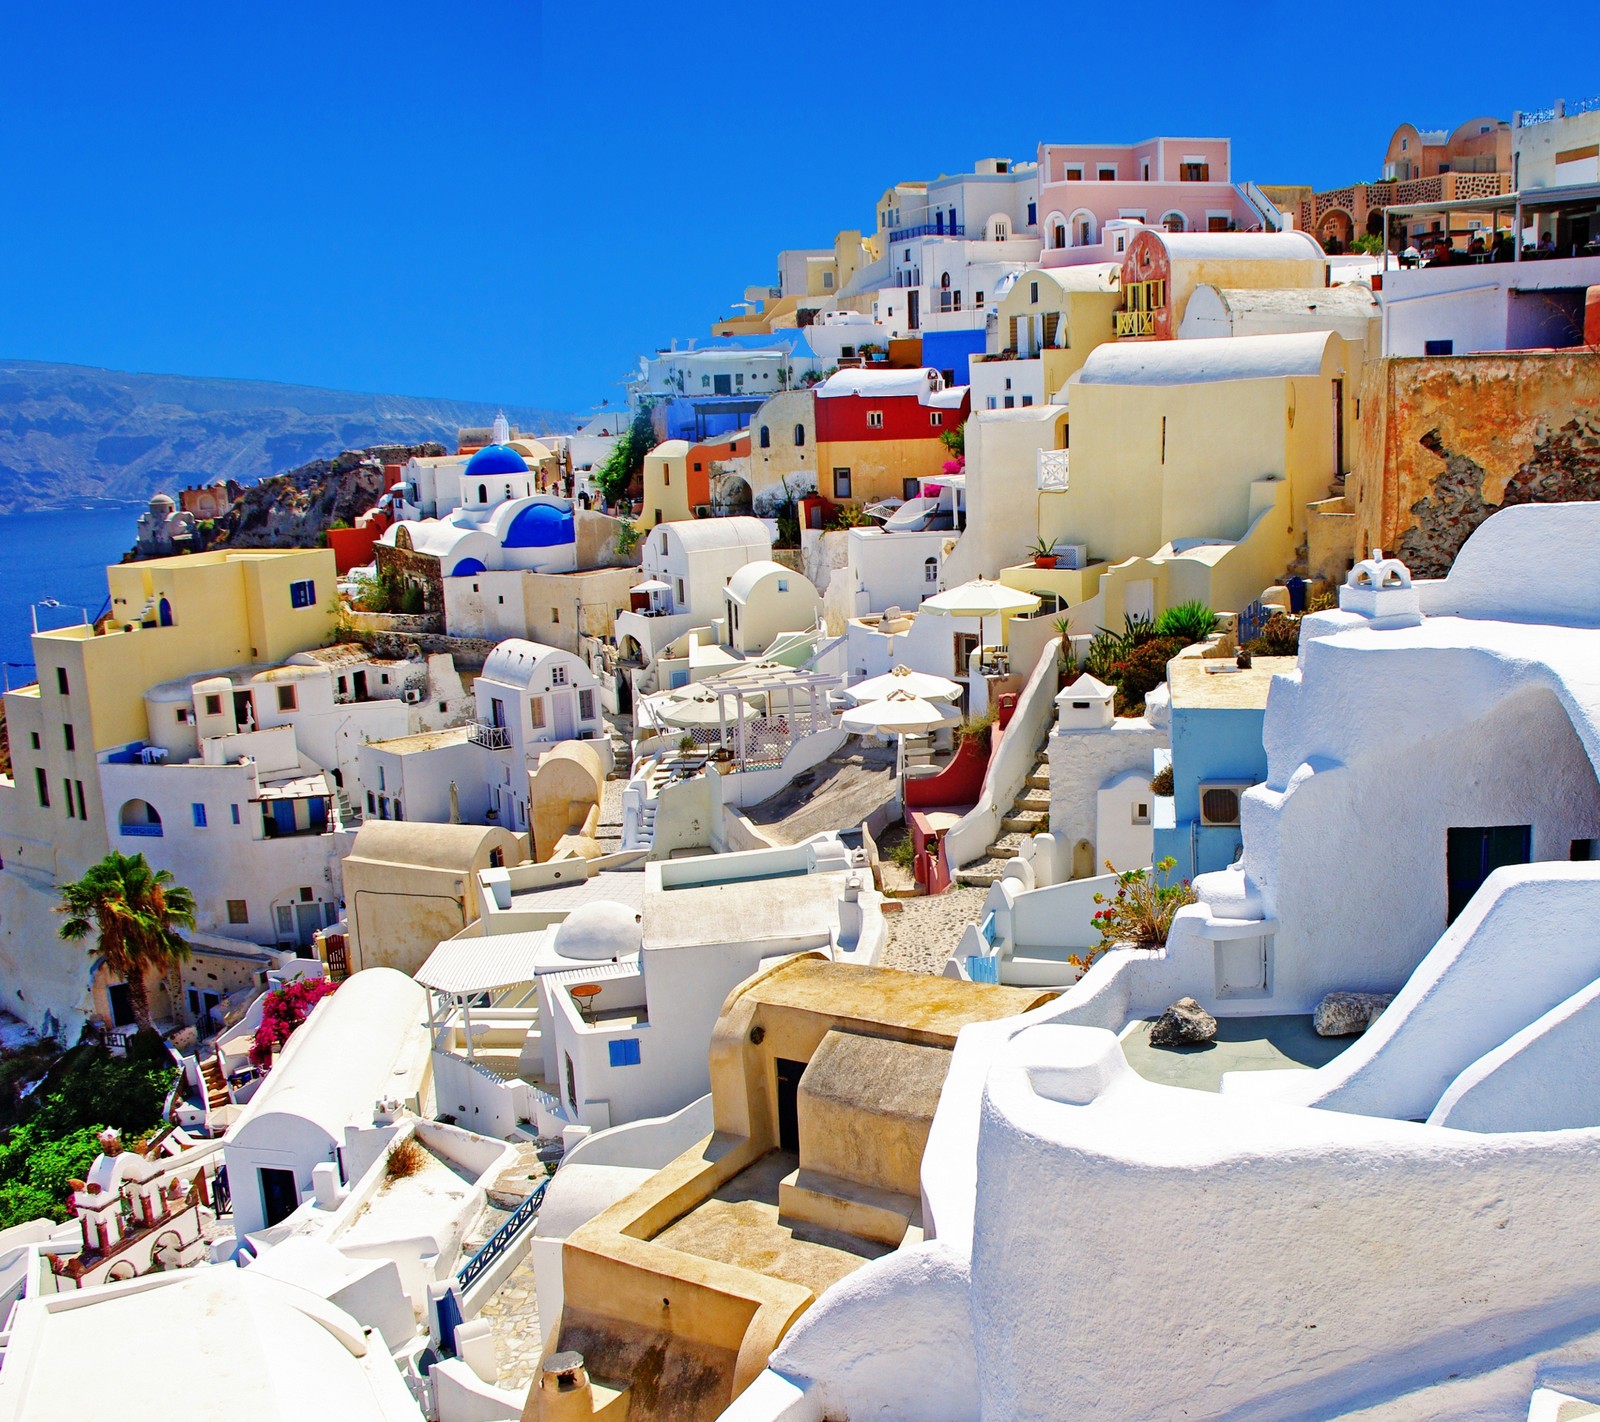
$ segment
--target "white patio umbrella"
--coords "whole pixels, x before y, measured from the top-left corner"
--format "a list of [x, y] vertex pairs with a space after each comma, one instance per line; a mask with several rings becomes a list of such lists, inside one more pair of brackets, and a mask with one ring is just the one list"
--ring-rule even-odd
[[739, 707], [743, 704], [743, 719], [753, 719], [764, 713], [760, 708], [732, 695], [719, 698], [716, 694], [703, 690], [688, 690], [656, 703], [654, 708], [657, 718], [664, 724], [679, 729], [701, 728], [736, 723], [741, 719]]
[[847, 731], [864, 734], [914, 734], [960, 718], [950, 706], [938, 706], [923, 698], [904, 691], [894, 691], [887, 696], [850, 708], [841, 715], [839, 727]]
[[930, 701], [949, 701], [960, 695], [963, 689], [959, 683], [933, 674], [917, 671], [903, 665], [896, 665], [889, 673], [864, 680], [845, 689], [860, 704], [891, 696], [896, 692], [903, 692]]
[[888, 696], [848, 709], [840, 718], [840, 729], [860, 734], [894, 734], [897, 739], [896, 762], [896, 784], [903, 784], [905, 753], [904, 737], [959, 719], [959, 713], [949, 706], [940, 706], [904, 691], [893, 691]]
[[669, 584], [659, 579], [651, 578], [631, 587], [629, 592], [670, 592], [671, 588]]
[[980, 640], [984, 633], [983, 622], [989, 616], [1037, 611], [1042, 600], [1036, 595], [987, 579], [979, 578], [924, 600], [918, 609], [945, 615], [978, 617], [980, 621]]

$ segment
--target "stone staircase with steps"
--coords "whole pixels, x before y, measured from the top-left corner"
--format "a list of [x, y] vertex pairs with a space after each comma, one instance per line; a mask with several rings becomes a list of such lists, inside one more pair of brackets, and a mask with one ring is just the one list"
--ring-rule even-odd
[[232, 1102], [220, 1067], [214, 1057], [202, 1057], [199, 1065], [208, 1114], [213, 1115]]
[[1020, 854], [1023, 845], [1030, 836], [1043, 830], [1048, 825], [1050, 777], [1047, 752], [1041, 748], [1021, 790], [1001, 822], [1002, 833], [987, 849], [985, 858], [960, 868], [955, 875], [956, 883], [973, 887], [986, 887], [1001, 878], [1007, 865]]

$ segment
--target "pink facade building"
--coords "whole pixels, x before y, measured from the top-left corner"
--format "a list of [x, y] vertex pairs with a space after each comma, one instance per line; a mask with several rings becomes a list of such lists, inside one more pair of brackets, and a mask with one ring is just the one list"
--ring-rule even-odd
[[1039, 228], [1043, 243], [1042, 264], [1047, 267], [1122, 260], [1114, 238], [1105, 232], [1106, 225], [1130, 220], [1176, 232], [1254, 230], [1276, 224], [1276, 211], [1260, 197], [1260, 206], [1231, 182], [1231, 140], [1218, 138], [1156, 138], [1134, 145], [1041, 144], [1038, 150]]

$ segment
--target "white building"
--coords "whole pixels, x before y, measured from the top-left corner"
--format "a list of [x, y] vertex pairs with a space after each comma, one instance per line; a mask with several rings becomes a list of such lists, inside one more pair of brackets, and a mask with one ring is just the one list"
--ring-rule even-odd
[[[225, 1137], [224, 1150], [233, 1202], [235, 1231], [240, 1240], [289, 1216], [313, 1188], [313, 1169], [328, 1162], [340, 1166], [341, 1152], [373, 1127], [374, 1113], [386, 1102], [397, 1102], [422, 1115], [432, 1115], [425, 991], [404, 974], [381, 966], [354, 974], [315, 1008], [308, 1019], [293, 1033], [267, 1075]], [[354, 1177], [340, 1174], [345, 1185]]]
[[1383, 274], [1383, 352], [1385, 356], [1463, 355], [1482, 352], [1582, 346], [1587, 291], [1600, 282], [1600, 257], [1580, 256], [1475, 265], [1392, 269]]
[[[1163, 951], [1111, 950], [1063, 997], [1029, 1016], [963, 1033], [922, 1164], [925, 1242], [874, 1260], [821, 1300], [773, 1353], [769, 1372], [725, 1415], [735, 1419], [1058, 1417], [1081, 1409], [1104, 1415], [1504, 1417], [1585, 1415], [1600, 1394], [1600, 1351], [1583, 1242], [1600, 1217], [1585, 1185], [1600, 1160], [1600, 1083], [1591, 1069], [1600, 986], [1600, 876], [1591, 859], [1600, 822], [1600, 698], [1594, 681], [1600, 606], [1589, 568], [1600, 519], [1596, 505], [1548, 504], [1503, 509], [1478, 528], [1443, 581], [1415, 584], [1395, 561], [1376, 557], [1355, 567], [1337, 610], [1306, 618], [1298, 667], [1275, 681], [1266, 709], [1267, 782], [1244, 792], [1242, 862], [1195, 880], [1200, 902], [1180, 910]], [[1328, 991], [1398, 993], [1361, 1037], [1319, 1038], [1304, 1016]], [[1149, 1046], [1144, 1024], [1190, 995], [1220, 1023], [1209, 1052], [1184, 1055]], [[1015, 897], [1050, 901], [1070, 936], [1087, 905], [1075, 882]], [[1183, 1314], [1151, 1314], [1150, 1300], [1182, 1284]]]
[[724, 616], [729, 647], [740, 656], [760, 656], [780, 634], [816, 626], [822, 605], [815, 587], [805, 575], [773, 561], [757, 559], [745, 564], [732, 577], [724, 590], [725, 606]]
[[616, 617], [616, 642], [625, 660], [633, 658], [646, 667], [660, 652], [693, 626], [710, 624], [725, 614], [725, 590], [736, 572], [750, 561], [770, 559], [774, 539], [766, 524], [752, 516], [663, 523], [651, 531], [641, 550], [641, 578], [633, 593], [631, 610]]
[[528, 773], [537, 767], [539, 755], [559, 742], [575, 738], [593, 741], [609, 769], [610, 743], [599, 705], [598, 681], [586, 663], [572, 653], [521, 639], [510, 639], [495, 646], [474, 686], [478, 712], [470, 739], [484, 754], [490, 813], [502, 827], [518, 832], [528, 827]]
[[[875, 963], [887, 936], [878, 896], [839, 840], [829, 837], [779, 849], [745, 851], [646, 864], [641, 926], [618, 914], [597, 940], [583, 944], [584, 966], [539, 977], [544, 1079], [559, 1100], [559, 1120], [599, 1128], [677, 1111], [710, 1090], [708, 1052], [713, 1028], [727, 993], [769, 959], [819, 949], [841, 962]], [[575, 915], [554, 932], [556, 945], [587, 925]]]

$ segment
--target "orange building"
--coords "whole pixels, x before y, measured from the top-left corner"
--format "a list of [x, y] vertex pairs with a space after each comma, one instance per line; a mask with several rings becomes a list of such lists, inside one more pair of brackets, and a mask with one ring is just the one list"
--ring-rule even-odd
[[940, 372], [930, 369], [899, 370], [875, 369], [841, 369], [816, 389], [817, 468], [819, 492], [833, 502], [863, 505], [883, 500], [915, 498], [918, 480], [940, 475], [951, 456], [941, 436], [963, 424], [969, 412], [969, 389], [965, 386], [946, 387]]

